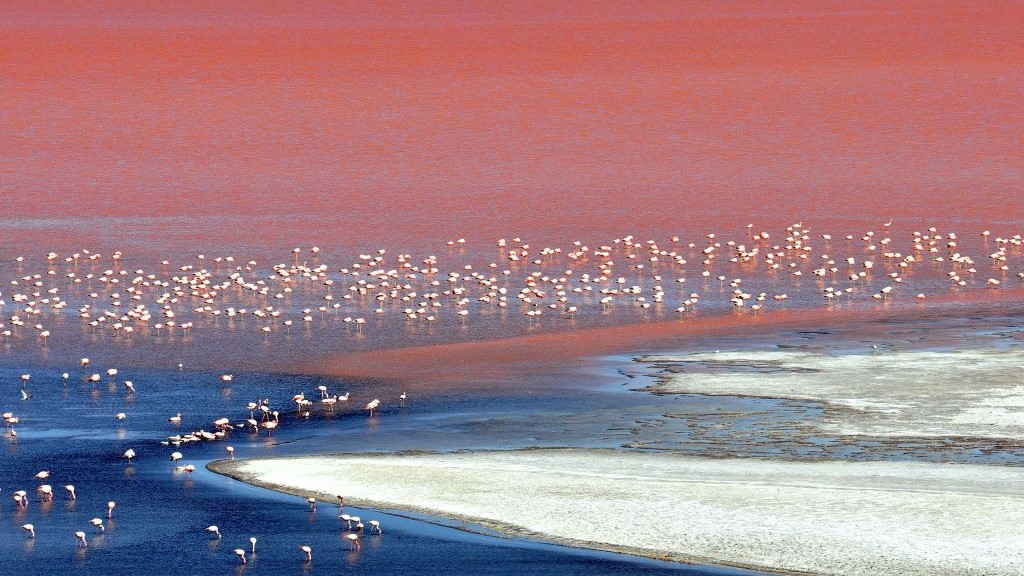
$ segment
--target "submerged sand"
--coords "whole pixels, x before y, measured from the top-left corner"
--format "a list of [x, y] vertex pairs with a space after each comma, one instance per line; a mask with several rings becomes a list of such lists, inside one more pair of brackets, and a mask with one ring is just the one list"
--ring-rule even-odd
[[1010, 348], [945, 351], [879, 351], [869, 354], [828, 354], [794, 350], [760, 351], [753, 350], [715, 353], [645, 356], [640, 360], [658, 366], [660, 383], [651, 389], [656, 392], [789, 398], [822, 402], [839, 409], [830, 411], [819, 427], [829, 434], [904, 437], [960, 437], [1024, 439], [1024, 350]]
[[536, 534], [555, 541], [670, 559], [759, 568], [772, 571], [841, 574], [1024, 574], [1024, 470], [1007, 467], [894, 462], [796, 462], [750, 459], [704, 459], [678, 455], [601, 450], [549, 449], [445, 454], [340, 455], [214, 462], [211, 469], [255, 484], [297, 494], [317, 494], [329, 499], [340, 493], [353, 503], [421, 512], [479, 522], [515, 534]]

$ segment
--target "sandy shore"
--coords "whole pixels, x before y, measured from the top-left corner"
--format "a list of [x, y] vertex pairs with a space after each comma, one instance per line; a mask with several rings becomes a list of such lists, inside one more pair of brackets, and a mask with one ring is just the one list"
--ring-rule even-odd
[[513, 534], [532, 534], [563, 543], [629, 552], [659, 558], [749, 567], [788, 573], [865, 574], [1024, 574], [1024, 541], [1019, 531], [1024, 519], [1024, 469], [985, 466], [882, 462], [792, 462], [750, 459], [703, 459], [677, 455], [573, 449], [443, 454], [342, 455], [215, 462], [210, 469], [255, 484], [300, 495], [317, 494], [330, 501], [339, 493], [354, 504], [416, 511], [482, 523]]

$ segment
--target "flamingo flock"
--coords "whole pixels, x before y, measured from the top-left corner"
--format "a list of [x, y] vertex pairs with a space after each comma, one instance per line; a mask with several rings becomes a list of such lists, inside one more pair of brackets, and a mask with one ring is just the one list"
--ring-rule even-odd
[[[55, 497], [52, 485], [44, 483], [51, 477], [51, 472], [46, 469], [35, 474], [33, 478], [40, 483], [36, 489], [39, 500], [44, 503], [52, 503]], [[27, 490], [20, 489], [12, 492], [12, 499], [19, 514], [24, 514], [29, 508], [31, 499]], [[84, 530], [72, 531], [76, 547], [88, 548], [88, 544]], [[98, 517], [94, 517], [88, 522], [97, 532], [103, 533], [107, 530], [103, 520]], [[34, 540], [37, 536], [35, 524], [31, 523], [25, 523], [20, 526], [26, 533], [27, 537]], [[76, 490], [74, 485], [69, 484], [64, 486], [67, 493], [69, 501], [77, 500]], [[115, 501], [109, 501], [107, 505], [107, 517], [112, 519]]]
[[[591, 244], [576, 240], [564, 246], [535, 247], [520, 238], [496, 240], [489, 255], [485, 247], [472, 247], [463, 239], [446, 242], [445, 259], [434, 254], [419, 256], [379, 248], [331, 265], [319, 247], [292, 250], [292, 261], [264, 264], [228, 255], [212, 257], [197, 253], [175, 264], [165, 259], [151, 267], [127, 269], [122, 251], [106, 255], [86, 250], [62, 255], [50, 251], [31, 269], [32, 257], [17, 257], [9, 296], [0, 293], [0, 342], [37, 341], [40, 348], [63, 334], [53, 320], [59, 316], [77, 316], [84, 330], [122, 344], [142, 337], [167, 346], [201, 332], [250, 331], [265, 340], [296, 330], [322, 329], [338, 338], [359, 337], [370, 327], [386, 329], [388, 317], [399, 318], [411, 331], [446, 320], [463, 325], [478, 318], [528, 330], [549, 319], [572, 320], [631, 310], [641, 318], [696, 314], [700, 309], [756, 312], [788, 305], [795, 295], [806, 305], [813, 305], [815, 295], [828, 307], [841, 303], [925, 299], [944, 284], [946, 292], [1003, 288], [1010, 279], [1024, 280], [1021, 235], [994, 236], [986, 229], [971, 243], [964, 243], [960, 234], [933, 226], [897, 235], [888, 221], [875, 229], [847, 235], [818, 234], [801, 222], [785, 227], [778, 236], [749, 224], [731, 237], [713, 232], [686, 242], [678, 236], [645, 240], [629, 235]], [[234, 374], [224, 373], [220, 380], [230, 382]]]
[[[349, 550], [354, 551], [361, 550], [362, 545], [360, 541], [366, 529], [359, 516], [350, 516], [346, 514], [339, 514], [339, 519], [344, 523], [343, 532], [344, 537], [349, 543]], [[297, 547], [302, 553], [306, 563], [312, 563], [312, 547], [306, 544], [302, 544]], [[381, 523], [377, 520], [371, 520], [367, 522], [370, 526], [369, 535], [382, 535]], [[243, 548], [232, 549], [232, 553], [236, 555], [240, 564], [247, 564], [247, 551]], [[224, 537], [217, 525], [210, 525], [204, 530], [210, 535], [220, 540]], [[309, 504], [311, 513], [316, 513], [316, 497], [309, 497], [304, 500]], [[255, 556], [257, 537], [250, 537], [249, 542], [251, 546], [248, 555]], [[339, 502], [343, 502], [343, 498], [339, 496]], [[342, 508], [339, 504], [339, 513]]]
[[[235, 432], [258, 434], [262, 431], [272, 432], [281, 421], [281, 411], [273, 409], [270, 398], [260, 398], [239, 408], [240, 414], [236, 421], [224, 416], [211, 421], [211, 431], [201, 429], [186, 433], [171, 434], [160, 441], [161, 445], [175, 448], [168, 456], [176, 472], [193, 473], [196, 469], [194, 464], [180, 464], [185, 457], [179, 449], [191, 443], [224, 440]], [[323, 412], [334, 412], [338, 403], [345, 405], [351, 397], [351, 391], [340, 394], [332, 393], [327, 385], [318, 385], [315, 390], [320, 402], [315, 403], [308, 399], [303, 391], [292, 396], [296, 417], [309, 417], [309, 411], [319, 406]], [[351, 550], [361, 550], [360, 539], [367, 530], [360, 518], [343, 515], [343, 497], [338, 496], [339, 516], [343, 523], [342, 528]], [[32, 477], [39, 483], [35, 491], [42, 502], [51, 502], [55, 498], [53, 487], [49, 482], [52, 475], [51, 470], [40, 470]], [[26, 490], [16, 490], [11, 494], [18, 511], [27, 511], [31, 501], [30, 492]], [[248, 555], [255, 554], [256, 538], [250, 539], [251, 550], [247, 553], [243, 548], [232, 550], [242, 564], [248, 563]], [[106, 523], [101, 517], [94, 517], [87, 522], [96, 534], [106, 534]], [[89, 547], [86, 530], [74, 530], [75, 547], [85, 549]], [[166, 419], [168, 426], [177, 427], [188, 419], [180, 411]], [[137, 451], [130, 447], [120, 455], [130, 466], [137, 457]], [[36, 526], [30, 522], [20, 525], [30, 539], [37, 538]], [[370, 418], [381, 408], [381, 400], [375, 397], [365, 405], [371, 411]], [[369, 535], [382, 535], [380, 522], [372, 519], [369, 523]], [[78, 499], [74, 484], [64, 484], [69, 502]], [[204, 530], [219, 540], [224, 537], [217, 525], [210, 525]], [[106, 503], [106, 519], [113, 519], [116, 504], [113, 500]], [[317, 499], [310, 497], [305, 499], [312, 513], [317, 512]], [[304, 544], [300, 549], [304, 552], [307, 563], [312, 561], [311, 548]], [[110, 368], [104, 372], [108, 378], [113, 378], [119, 374], [118, 368]], [[396, 400], [403, 409], [409, 396], [404, 392]], [[32, 381], [31, 373], [24, 373], [18, 379], [24, 383]], [[128, 418], [123, 411], [114, 416], [119, 423]], [[9, 413], [4, 420], [17, 424], [18, 418]], [[234, 457], [234, 447], [228, 444], [226, 451], [230, 458]], [[82, 357], [81, 366], [89, 366], [89, 360]], [[90, 375], [86, 380], [94, 380]]]

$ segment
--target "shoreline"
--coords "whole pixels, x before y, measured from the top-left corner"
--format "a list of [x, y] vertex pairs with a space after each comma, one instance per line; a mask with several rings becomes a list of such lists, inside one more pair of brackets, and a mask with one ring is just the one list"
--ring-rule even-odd
[[[314, 495], [330, 503], [337, 496], [323, 489], [324, 483], [345, 484], [346, 499], [354, 506], [412, 512], [477, 524], [506, 535], [675, 562], [789, 574], [897, 572], [911, 574], [955, 572], [984, 558], [996, 574], [1024, 553], [1024, 549], [989, 539], [996, 527], [974, 523], [994, 507], [1006, 510], [1003, 524], [1024, 513], [1024, 501], [1014, 495], [1012, 485], [1024, 486], [1024, 474], [1020, 470], [985, 466], [890, 462], [795, 462], [764, 459], [719, 459], [618, 450], [559, 448], [449, 453], [358, 453], [210, 462], [209, 470], [246, 483], [301, 497]], [[557, 506], [580, 513], [558, 525], [559, 511], [549, 507], [555, 499], [564, 501]], [[313, 478], [287, 471], [299, 460], [304, 471], [316, 470]], [[696, 547], [691, 553], [665, 546], [685, 542]], [[614, 512], [620, 503], [629, 515], [626, 523]], [[504, 494], [492, 491], [494, 478], [501, 478]], [[908, 516], [896, 510], [909, 505], [917, 514]], [[959, 544], [960, 548], [931, 546], [944, 541]], [[1000, 558], [983, 554], [996, 548], [1003, 552]], [[633, 491], [642, 491], [642, 498], [634, 499]], [[641, 545], [623, 544], [624, 537]], [[899, 538], [914, 535], [919, 542]], [[371, 473], [374, 480], [358, 480]]]

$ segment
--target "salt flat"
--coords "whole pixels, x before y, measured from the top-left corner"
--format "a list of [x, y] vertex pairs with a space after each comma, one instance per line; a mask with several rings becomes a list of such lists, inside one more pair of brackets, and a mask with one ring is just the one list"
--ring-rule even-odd
[[886, 351], [870, 354], [824, 354], [800, 351], [746, 351], [674, 355], [651, 355], [640, 360], [660, 366], [659, 383], [651, 389], [660, 393], [684, 393], [755, 396], [820, 401], [841, 409], [830, 413], [820, 427], [826, 432], [836, 434], [884, 436], [960, 436], [1023, 439], [1024, 432], [1024, 352], [1014, 349], [975, 349], [959, 351]]
[[340, 493], [348, 502], [423, 512], [480, 522], [514, 534], [534, 534], [565, 543], [625, 551], [655, 557], [761, 568], [772, 571], [847, 574], [1024, 574], [1024, 541], [1019, 532], [1024, 520], [1024, 470], [1008, 467], [895, 462], [799, 462], [751, 459], [703, 459], [673, 454], [564, 449], [441, 454], [334, 455], [212, 463], [212, 469], [253, 483], [301, 495], [316, 494], [332, 501]]

